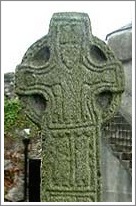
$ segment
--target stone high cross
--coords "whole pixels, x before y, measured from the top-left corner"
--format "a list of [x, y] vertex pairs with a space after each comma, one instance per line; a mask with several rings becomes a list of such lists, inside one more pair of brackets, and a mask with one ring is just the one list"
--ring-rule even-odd
[[113, 116], [120, 104], [121, 96], [124, 89], [124, 75], [122, 67], [120, 63], [106, 44], [92, 35], [89, 17], [84, 13], [73, 13], [55, 13], [52, 18], [50, 24], [49, 33], [31, 46], [25, 54], [21, 63], [16, 69], [16, 92], [25, 106], [26, 111], [31, 120], [37, 124], [41, 128], [42, 138], [42, 167], [41, 190], [41, 202], [96, 202], [101, 201], [101, 183], [100, 160], [100, 148], [101, 126], [103, 123]]

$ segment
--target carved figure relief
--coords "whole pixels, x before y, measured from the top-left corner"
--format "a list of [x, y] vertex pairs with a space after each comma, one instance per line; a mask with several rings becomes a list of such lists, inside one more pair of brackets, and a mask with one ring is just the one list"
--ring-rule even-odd
[[48, 35], [43, 37], [31, 46], [23, 57], [21, 64], [17, 66], [16, 73], [16, 92], [24, 103], [28, 116], [41, 128], [43, 144], [42, 147], [42, 165], [41, 202], [63, 202], [67, 201], [74, 202], [100, 202], [101, 194], [100, 160], [99, 149], [100, 145], [101, 125], [113, 116], [117, 109], [120, 103], [122, 93], [124, 89], [124, 74], [121, 64], [116, 58], [108, 46], [103, 42], [92, 35], [89, 17], [84, 13], [55, 13], [52, 18]]

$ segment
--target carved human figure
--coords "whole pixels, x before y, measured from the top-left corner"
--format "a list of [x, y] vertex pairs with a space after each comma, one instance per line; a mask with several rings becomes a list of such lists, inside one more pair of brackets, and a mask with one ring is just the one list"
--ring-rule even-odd
[[88, 15], [84, 13], [57, 13], [52, 16], [49, 33], [31, 46], [25, 54], [21, 63], [16, 70], [16, 92], [24, 103], [27, 114], [41, 129], [42, 137], [42, 169], [41, 192], [41, 202], [60, 202], [83, 202], [100, 201], [101, 194], [100, 167], [100, 160], [99, 149], [100, 147], [101, 125], [113, 116], [120, 104], [121, 96], [124, 89], [124, 74], [121, 64], [116, 58], [108, 46], [103, 42], [92, 35], [90, 23]]

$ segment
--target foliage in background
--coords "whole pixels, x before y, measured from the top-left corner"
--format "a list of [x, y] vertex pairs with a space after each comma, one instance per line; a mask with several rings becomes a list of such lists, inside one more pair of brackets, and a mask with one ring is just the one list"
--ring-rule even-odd
[[36, 135], [37, 132], [39, 132], [39, 129], [29, 120], [24, 111], [22, 108], [21, 103], [18, 98], [9, 99], [5, 97], [4, 98], [4, 134], [6, 135], [8, 134], [13, 137], [16, 138], [16, 136], [18, 133], [18, 131], [22, 131], [23, 129], [30, 128], [31, 133], [29, 134], [32, 136]]

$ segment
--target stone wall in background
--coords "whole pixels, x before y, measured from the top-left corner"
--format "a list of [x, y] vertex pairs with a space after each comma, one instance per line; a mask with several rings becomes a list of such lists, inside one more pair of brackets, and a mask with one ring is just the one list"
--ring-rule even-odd
[[5, 96], [9, 99], [14, 98], [16, 95], [14, 91], [14, 81], [15, 77], [14, 72], [8, 72], [10, 73], [5, 73], [4, 76], [4, 96]]
[[125, 92], [123, 96], [122, 102], [119, 113], [106, 125], [103, 128], [103, 137], [101, 143], [102, 168], [103, 196], [103, 202], [132, 202], [132, 176], [131, 172], [132, 164], [132, 130], [131, 126], [132, 112], [131, 113], [132, 105], [132, 46], [132, 26], [133, 25], [129, 24], [107, 35], [106, 39], [108, 44], [122, 63], [124, 68], [125, 74]]
[[114, 154], [112, 149], [109, 144], [108, 145], [104, 139], [102, 139], [101, 151], [102, 159], [102, 188], [103, 192], [102, 194], [103, 202], [131, 202], [132, 200], [132, 191], [131, 176], [128, 169], [126, 169], [120, 161]]
[[[17, 130], [13, 130], [9, 132], [8, 133], [5, 129], [4, 134], [4, 201], [7, 202], [19, 202], [24, 201], [24, 146], [22, 140], [23, 138], [21, 132], [23, 131], [18, 128], [15, 129]], [[14, 76], [15, 76], [14, 72], [4, 73], [4, 96], [9, 100], [7, 101], [12, 101], [16, 98], [18, 98], [15, 93], [14, 88]], [[30, 144], [28, 150], [29, 148], [29, 157], [32, 158], [41, 158], [41, 142], [40, 135], [36, 135], [31, 139]]]

